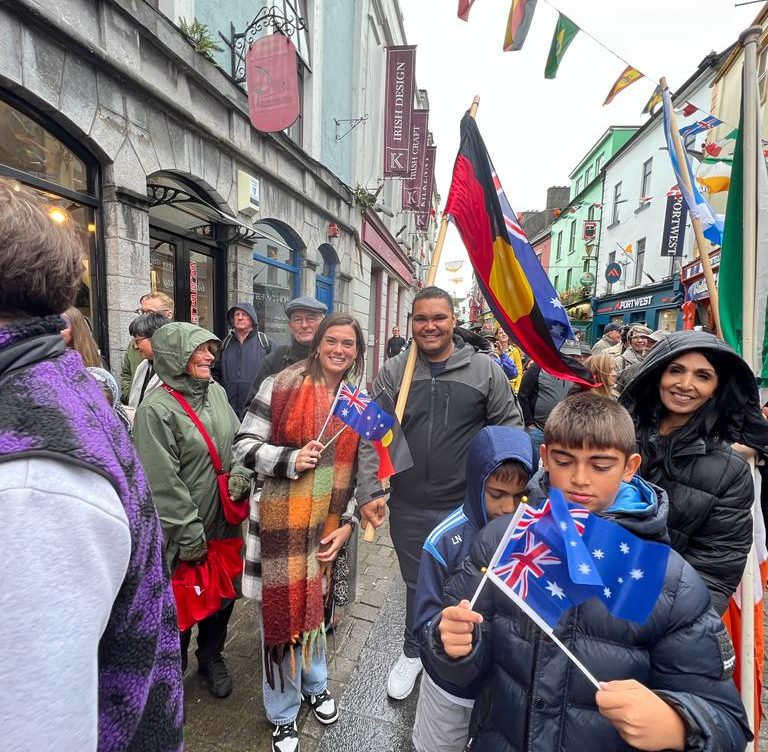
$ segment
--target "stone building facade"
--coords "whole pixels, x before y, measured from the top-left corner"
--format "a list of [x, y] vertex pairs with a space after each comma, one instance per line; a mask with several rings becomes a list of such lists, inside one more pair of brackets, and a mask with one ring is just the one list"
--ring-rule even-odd
[[404, 310], [415, 270], [385, 224], [376, 225], [391, 255], [380, 266], [396, 273], [401, 286], [382, 284], [372, 292], [370, 251], [363, 242], [364, 221], [350, 187], [285, 133], [263, 134], [250, 127], [246, 92], [222, 69], [197, 53], [175, 25], [153, 3], [142, 0], [66, 0], [53, 4], [39, 0], [9, 0], [0, 7], [0, 173], [15, 178], [43, 193], [67, 220], [81, 225], [86, 266], [78, 305], [91, 319], [97, 339], [113, 370], [117, 370], [128, 341], [127, 329], [143, 294], [154, 288], [174, 297], [177, 318], [192, 321], [224, 335], [226, 309], [237, 300], [253, 301], [261, 318], [260, 327], [279, 341], [288, 341], [283, 304], [297, 294], [318, 295], [338, 311]]

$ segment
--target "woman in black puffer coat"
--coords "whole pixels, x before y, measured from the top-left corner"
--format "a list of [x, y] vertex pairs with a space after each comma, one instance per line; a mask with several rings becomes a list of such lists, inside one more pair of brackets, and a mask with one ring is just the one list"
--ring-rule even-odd
[[640, 454], [643, 458], [640, 473], [642, 477], [662, 487], [669, 496], [668, 528], [672, 546], [693, 566], [708, 586], [715, 611], [722, 616], [741, 578], [752, 541], [751, 507], [754, 499], [754, 489], [748, 464], [729, 444], [734, 441], [745, 444], [766, 455], [768, 448], [768, 423], [762, 417], [755, 378], [744, 360], [723, 341], [707, 333], [686, 331], [673, 334], [653, 349], [619, 398], [634, 418]]

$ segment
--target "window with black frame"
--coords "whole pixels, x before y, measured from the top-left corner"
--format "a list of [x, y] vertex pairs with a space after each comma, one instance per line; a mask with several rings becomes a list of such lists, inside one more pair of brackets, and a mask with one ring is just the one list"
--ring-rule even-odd
[[100, 204], [98, 190], [98, 162], [62, 128], [6, 93], [0, 93], [0, 175], [14, 179], [37, 192], [49, 205], [49, 214], [53, 222], [73, 222], [79, 229], [83, 252], [83, 278], [76, 305], [92, 325], [99, 346], [106, 352], [105, 297], [102, 287], [103, 271], [99, 249]]

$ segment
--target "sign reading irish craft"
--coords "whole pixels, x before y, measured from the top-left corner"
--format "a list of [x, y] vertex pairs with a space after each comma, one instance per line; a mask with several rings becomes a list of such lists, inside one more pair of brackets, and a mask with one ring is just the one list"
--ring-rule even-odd
[[415, 79], [415, 46], [394, 46], [387, 48], [387, 69], [385, 94], [384, 143], [384, 177], [411, 177], [411, 146], [413, 103]]
[[402, 189], [402, 210], [407, 211], [419, 211], [421, 189], [425, 167], [425, 156], [427, 143], [428, 125], [428, 111], [422, 110], [414, 110], [412, 120], [412, 132], [410, 162], [411, 171], [410, 177], [403, 180]]
[[432, 207], [432, 199], [434, 191], [434, 176], [436, 152], [436, 148], [433, 144], [426, 147], [424, 172], [419, 200], [417, 219], [417, 228], [421, 230], [427, 229], [429, 221], [430, 211]]

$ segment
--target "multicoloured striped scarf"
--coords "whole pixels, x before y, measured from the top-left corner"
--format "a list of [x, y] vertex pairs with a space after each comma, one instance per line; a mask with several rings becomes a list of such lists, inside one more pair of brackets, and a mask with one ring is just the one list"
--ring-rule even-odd
[[[323, 579], [330, 574], [330, 567], [322, 566], [316, 559], [321, 539], [339, 526], [340, 516], [353, 492], [359, 435], [348, 429], [323, 452], [316, 469], [303, 472], [298, 480], [270, 477], [265, 480], [260, 502], [263, 616], [266, 676], [270, 686], [274, 687], [274, 664], [280, 667], [286, 651], [299, 642], [302, 646], [303, 661], [306, 666], [318, 640], [324, 640], [324, 604]], [[331, 403], [324, 384], [316, 384], [305, 374], [306, 362], [300, 362], [279, 373], [275, 378], [271, 404], [272, 422], [271, 444], [299, 448], [317, 438], [331, 409]], [[345, 425], [337, 419], [331, 418], [320, 441], [326, 441]]]

